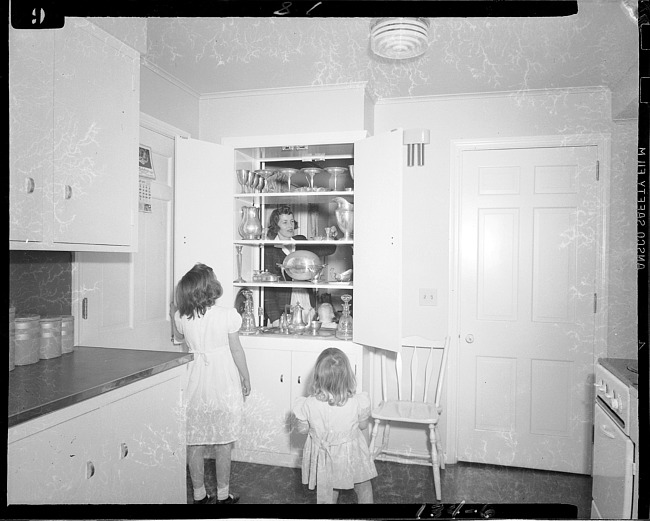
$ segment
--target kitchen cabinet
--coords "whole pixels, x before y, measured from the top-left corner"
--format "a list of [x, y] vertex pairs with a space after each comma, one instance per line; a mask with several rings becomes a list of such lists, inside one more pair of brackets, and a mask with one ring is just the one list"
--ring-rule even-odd
[[26, 422], [11, 427], [8, 431], [7, 467], [8, 471], [8, 504], [29, 504], [186, 503], [186, 460], [185, 427], [181, 413], [182, 378], [186, 367], [179, 366]]
[[[263, 299], [264, 288], [275, 286], [305, 287], [330, 292], [334, 306], [341, 310], [340, 294], [352, 293], [355, 343], [394, 350], [401, 342], [402, 304], [402, 274], [401, 239], [402, 233], [403, 131], [399, 129], [366, 139], [365, 132], [328, 133], [224, 139], [222, 145], [192, 139], [176, 138], [175, 244], [175, 280], [179, 280], [196, 262], [206, 263], [213, 268], [223, 287], [223, 302], [233, 303], [238, 289], [243, 286], [253, 288], [256, 308]], [[308, 162], [316, 166], [354, 165], [354, 191], [340, 193], [354, 204], [354, 232], [352, 241], [309, 241], [310, 244], [337, 244], [337, 249], [349, 248], [349, 257], [335, 271], [340, 272], [353, 265], [352, 285], [338, 286], [331, 283], [332, 273], [328, 271], [321, 284], [308, 281], [287, 283], [252, 282], [253, 270], [260, 269], [262, 250], [267, 241], [242, 239], [238, 232], [243, 204], [250, 204], [265, 212], [263, 226], [276, 203], [286, 202], [308, 208], [295, 216], [299, 219], [298, 233], [310, 236], [309, 204], [318, 209], [315, 229], [318, 236], [324, 226], [336, 223], [331, 202], [336, 192], [317, 192], [242, 194], [236, 175], [238, 169], [253, 170], [304, 165]], [[247, 283], [233, 283], [237, 278], [237, 245], [242, 245], [242, 274]], [[291, 181], [293, 185], [306, 184], [305, 177], [297, 173]], [[380, 305], [384, 319], [377, 321], [377, 310]]]
[[139, 98], [139, 54], [112, 36], [83, 19], [67, 18], [65, 27], [55, 30], [10, 30], [10, 249], [33, 249], [124, 252], [137, 250], [138, 144]]
[[235, 460], [295, 467], [299, 467], [306, 436], [292, 429], [291, 416], [291, 409], [297, 397], [307, 396], [309, 383], [312, 377], [315, 363], [321, 351], [328, 347], [337, 347], [346, 353], [357, 376], [357, 389], [361, 391], [361, 346], [350, 342], [317, 338], [302, 338], [292, 335], [279, 340], [257, 337], [242, 336], [242, 342], [246, 354], [252, 389], [250, 395], [246, 398], [243, 431], [240, 439], [235, 445], [233, 456]]

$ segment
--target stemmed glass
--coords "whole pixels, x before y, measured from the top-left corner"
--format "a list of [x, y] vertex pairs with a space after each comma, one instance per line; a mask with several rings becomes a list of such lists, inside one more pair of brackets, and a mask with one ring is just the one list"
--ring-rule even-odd
[[304, 168], [300, 171], [309, 176], [309, 187], [310, 191], [314, 191], [314, 176], [319, 173], [323, 172], [323, 170], [319, 168]]
[[256, 170], [255, 173], [260, 176], [262, 177], [262, 181], [260, 182], [259, 191], [262, 192], [266, 186], [268, 192], [269, 180], [270, 176], [272, 176], [275, 172], [272, 170], [263, 169], [261, 170]]
[[247, 176], [246, 184], [247, 188], [246, 193], [253, 193], [254, 191], [253, 185], [255, 181], [255, 176], [256, 178], [254, 171], [249, 170], [248, 169], [246, 178]]
[[294, 168], [287, 168], [280, 170], [280, 174], [286, 176], [287, 180], [287, 191], [291, 193], [291, 177], [295, 174], [299, 172], [299, 170]]
[[249, 171], [248, 170], [244, 170], [238, 169], [237, 171], [236, 169], [237, 180], [239, 183], [241, 187], [241, 193], [245, 193], [246, 185]]
[[337, 176], [341, 174], [344, 174], [348, 170], [344, 167], [329, 167], [324, 169], [328, 173], [333, 177], [334, 181], [333, 186], [333, 191], [337, 191]]

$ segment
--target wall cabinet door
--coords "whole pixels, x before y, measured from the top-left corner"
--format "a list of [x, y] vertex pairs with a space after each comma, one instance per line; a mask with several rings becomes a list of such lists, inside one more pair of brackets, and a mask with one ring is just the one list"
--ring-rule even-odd
[[85, 19], [68, 18], [64, 28], [53, 31], [19, 30], [10, 34], [10, 249], [32, 249], [123, 252], [137, 250], [139, 78], [139, 54]]
[[139, 106], [137, 53], [123, 53], [124, 46], [115, 41], [103, 39], [89, 27], [80, 27], [68, 23], [55, 33], [54, 129], [54, 173], [53, 188], [54, 220], [53, 233], [55, 242], [73, 244], [131, 245], [133, 239], [132, 232], [135, 225], [138, 189], [138, 124]]
[[235, 303], [232, 286], [233, 260], [234, 255], [232, 251], [233, 209], [232, 184], [228, 184], [234, 174], [234, 149], [224, 146], [193, 139], [177, 138], [175, 154], [176, 168], [175, 191], [174, 242], [174, 278], [175, 284], [196, 262], [201, 262], [212, 267], [223, 288], [222, 302]]
[[44, 184], [46, 180], [51, 182], [53, 141], [52, 122], [53, 101], [54, 31], [30, 30], [15, 30], [9, 27], [9, 93], [10, 131], [9, 135], [10, 173], [10, 211], [9, 240], [18, 241], [42, 242], [43, 238], [43, 217]]
[[[394, 130], [355, 143], [355, 213], [354, 332], [354, 343], [395, 351], [400, 348], [402, 336], [402, 234], [405, 233], [402, 222], [403, 142], [403, 130]], [[381, 302], [381, 324], [378, 328], [377, 311], [377, 302]], [[410, 223], [408, 233], [418, 226], [414, 223]], [[378, 283], [378, 273], [381, 277], [387, 283]]]
[[289, 427], [288, 407], [291, 397], [291, 352], [278, 350], [254, 349], [246, 349], [246, 355], [252, 389], [245, 402], [243, 433], [236, 447], [244, 450], [286, 454], [290, 453], [289, 440]]

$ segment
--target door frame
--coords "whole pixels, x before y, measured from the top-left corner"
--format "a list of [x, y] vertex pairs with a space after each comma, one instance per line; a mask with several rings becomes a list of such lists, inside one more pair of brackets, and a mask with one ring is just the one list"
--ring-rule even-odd
[[[81, 298], [83, 293], [81, 285], [80, 268], [78, 259], [73, 251], [71, 285], [73, 289], [72, 294], [71, 311], [74, 317], [74, 337], [77, 342], [80, 337], [80, 327], [82, 312], [82, 304], [83, 298]], [[191, 137], [191, 134], [176, 127], [140, 111], [138, 133], [141, 127], [150, 130], [168, 138], [175, 139], [176, 136]], [[173, 236], [173, 225], [174, 221], [173, 216], [174, 211], [175, 175], [175, 171], [172, 182], [172, 238]], [[172, 252], [172, 275], [173, 273], [173, 261], [174, 257]], [[137, 246], [136, 250], [130, 254], [137, 254]], [[173, 240], [172, 242], [172, 251], [173, 249]]]
[[493, 150], [519, 148], [541, 148], [571, 146], [596, 146], [599, 165], [599, 177], [598, 196], [601, 202], [597, 222], [597, 259], [595, 288], [598, 296], [598, 304], [595, 315], [594, 365], [599, 357], [605, 356], [608, 333], [608, 312], [607, 308], [608, 296], [609, 240], [608, 232], [610, 187], [611, 135], [607, 133], [594, 134], [548, 135], [477, 139], [466, 139], [450, 140], [450, 158], [449, 271], [448, 328], [451, 339], [448, 356], [447, 403], [446, 407], [452, 419], [447, 425], [446, 462], [457, 463], [458, 403], [460, 376], [460, 368], [458, 362], [460, 331], [460, 217], [462, 208], [461, 193], [462, 155], [464, 151]]

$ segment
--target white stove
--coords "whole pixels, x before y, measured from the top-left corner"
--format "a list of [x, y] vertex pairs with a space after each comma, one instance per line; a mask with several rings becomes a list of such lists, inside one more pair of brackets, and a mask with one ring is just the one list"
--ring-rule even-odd
[[638, 410], [638, 368], [636, 360], [626, 359], [603, 358], [598, 361], [595, 370], [595, 384], [594, 439], [593, 454], [592, 519], [638, 519], [638, 447], [639, 443]]

